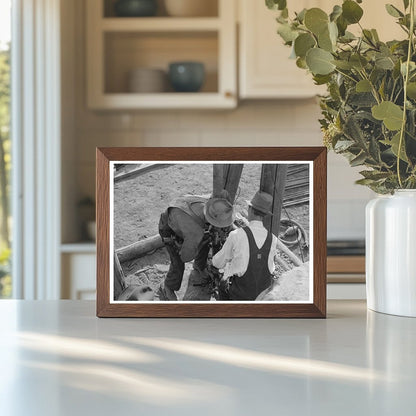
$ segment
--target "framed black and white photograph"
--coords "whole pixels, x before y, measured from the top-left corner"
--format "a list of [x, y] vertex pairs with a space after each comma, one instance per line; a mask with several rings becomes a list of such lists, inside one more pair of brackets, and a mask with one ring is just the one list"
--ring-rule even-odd
[[97, 316], [178, 317], [324, 317], [326, 306], [325, 277], [326, 261], [326, 149], [320, 148], [119, 148], [97, 149]]

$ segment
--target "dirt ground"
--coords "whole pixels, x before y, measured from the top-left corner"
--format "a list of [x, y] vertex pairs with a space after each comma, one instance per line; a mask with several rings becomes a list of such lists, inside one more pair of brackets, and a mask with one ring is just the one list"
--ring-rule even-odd
[[[210, 196], [212, 189], [212, 177], [213, 169], [212, 164], [177, 164], [147, 173], [141, 176], [132, 177], [116, 182], [114, 186], [114, 246], [116, 250], [140, 240], [157, 234], [159, 217], [172, 200], [185, 194], [205, 195]], [[162, 248], [144, 257], [121, 264], [128, 284], [146, 284], [156, 291], [169, 268], [169, 257], [166, 250]], [[247, 200], [251, 199], [259, 186], [260, 182], [261, 164], [245, 164], [236, 199], [236, 211], [246, 216]], [[282, 300], [287, 300], [287, 293], [297, 293], [292, 300], [307, 300], [309, 296], [309, 281], [308, 276], [297, 274], [292, 282], [285, 279], [285, 289], [282, 293]], [[282, 219], [287, 218], [294, 219], [303, 226], [309, 239], [309, 204], [290, 206], [282, 211]], [[178, 295], [179, 300], [184, 298], [187, 287], [189, 276], [192, 270], [192, 264], [188, 263], [186, 267], [183, 283]], [[298, 247], [292, 247], [292, 251], [299, 257], [303, 256], [304, 261], [308, 260], [307, 250], [301, 253]], [[133, 169], [131, 165], [125, 167], [126, 171]], [[283, 260], [289, 261], [286, 256], [282, 255]], [[284, 272], [278, 267], [280, 275]], [[302, 299], [297, 299], [301, 293]]]

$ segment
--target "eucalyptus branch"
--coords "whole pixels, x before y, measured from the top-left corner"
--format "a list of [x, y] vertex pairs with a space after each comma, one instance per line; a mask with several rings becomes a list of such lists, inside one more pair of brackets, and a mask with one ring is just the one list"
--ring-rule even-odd
[[403, 88], [400, 88], [398, 92], [397, 92], [395, 97], [394, 98], [393, 102], [396, 103], [399, 98], [400, 94], [403, 92]]
[[396, 88], [397, 80], [394, 80], [392, 89], [389, 99], [390, 101], [396, 102], [394, 101], [393, 101], [395, 88]]
[[363, 67], [361, 66], [362, 67], [362, 71], [360, 71], [360, 75], [364, 78], [363, 79], [367, 80], [370, 85], [372, 94], [378, 104], [380, 104], [380, 100], [381, 101], [377, 91], [374, 85], [369, 78]]
[[[416, 155], [415, 146], [416, 134], [409, 118], [416, 116], [416, 72], [413, 68], [412, 60], [416, 51], [416, 25], [415, 16], [416, 0], [404, 0], [405, 12], [404, 16], [394, 7], [387, 7], [388, 11], [395, 19], [407, 36], [402, 40], [378, 41], [378, 37], [371, 30], [367, 30], [360, 20], [364, 12], [360, 5], [361, 1], [357, 0], [355, 4], [347, 4], [348, 7], [337, 6], [340, 14], [332, 15], [317, 7], [305, 10], [302, 20], [289, 18], [286, 8], [279, 23], [287, 27], [282, 28], [283, 40], [293, 34], [302, 36], [297, 42], [297, 56], [305, 59], [305, 68], [315, 76], [320, 83], [326, 84], [328, 95], [321, 98], [321, 111], [324, 117], [321, 121], [325, 140], [333, 144], [335, 152], [349, 155], [355, 159], [355, 164], [365, 165], [371, 170], [365, 174], [365, 184], [380, 193], [390, 193], [395, 189], [416, 187]], [[328, 36], [322, 38], [323, 42], [319, 44], [320, 34], [331, 29], [330, 24], [340, 16], [346, 20], [348, 26], [352, 23], [361, 32], [358, 36], [341, 35], [339, 32], [335, 41], [330, 33], [329, 39], [335, 42], [335, 48], [327, 48]], [[282, 0], [266, 0], [271, 9], [276, 4], [287, 4]], [[376, 172], [386, 171], [392, 174], [383, 179]], [[350, 123], [348, 117], [363, 113]], [[362, 157], [357, 159], [358, 147], [362, 153]], [[350, 140], [354, 144], [343, 143], [343, 140]]]
[[335, 68], [335, 71], [342, 75], [351, 80], [355, 83], [359, 82], [354, 78], [343, 72], [337, 68]]
[[404, 138], [407, 118], [406, 114], [407, 108], [407, 86], [409, 78], [409, 72], [413, 46], [414, 28], [414, 0], [410, 0], [409, 7], [410, 5], [410, 25], [408, 46], [408, 50], [406, 64], [406, 71], [404, 77], [404, 85], [403, 90], [404, 92], [403, 109], [402, 125], [401, 126], [399, 143], [398, 147], [397, 162], [397, 172], [399, 184], [400, 187], [403, 188], [400, 169], [400, 159]]

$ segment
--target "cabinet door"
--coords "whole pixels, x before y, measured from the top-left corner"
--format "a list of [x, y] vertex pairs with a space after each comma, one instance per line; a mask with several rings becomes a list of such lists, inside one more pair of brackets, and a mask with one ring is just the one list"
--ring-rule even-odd
[[[289, 58], [292, 50], [284, 45], [282, 40], [277, 34], [277, 24], [275, 18], [278, 12], [268, 10], [264, 1], [238, 0], [240, 23], [239, 74], [240, 98], [300, 98], [309, 97], [325, 92], [324, 87], [318, 87], [314, 85], [310, 74], [296, 66], [295, 61]], [[384, 2], [377, 0], [366, 0], [360, 5], [364, 10], [364, 15], [361, 22], [364, 27], [377, 29], [381, 39], [385, 41], [396, 38], [401, 39], [404, 34], [391, 16], [386, 11]], [[289, 4], [290, 12], [299, 11], [304, 8], [319, 7], [329, 13], [335, 4], [342, 4], [342, 0], [299, 0]], [[402, 0], [392, 0], [388, 2], [395, 5], [400, 9], [404, 8]], [[357, 24], [349, 27], [350, 31], [358, 34], [361, 30]]]
[[96, 285], [96, 255], [91, 253], [65, 253], [62, 257], [62, 298], [76, 300], [91, 300], [95, 299]]
[[[301, 98], [314, 96], [323, 90], [314, 85], [310, 74], [296, 66], [295, 60], [289, 58], [292, 49], [284, 45], [277, 32], [277, 24], [275, 18], [278, 12], [268, 10], [264, 1], [239, 0], [240, 26], [240, 46], [239, 50], [240, 78], [239, 84], [241, 98]], [[300, 0], [296, 2], [296, 10], [313, 7], [319, 7], [330, 10], [331, 6], [325, 8], [325, 2], [330, 4], [329, 0], [322, 1], [316, 0]]]
[[[385, 7], [386, 3], [392, 4], [402, 11], [403, 9], [403, 0], [390, 0], [385, 2], [378, 0], [365, 0], [360, 6], [364, 9], [364, 14], [360, 22], [363, 27], [371, 29], [375, 28], [377, 31], [381, 40], [385, 42], [394, 39], [404, 39], [406, 36], [405, 32], [395, 23], [396, 19], [388, 14]], [[355, 33], [359, 32], [359, 29], [356, 24], [355, 26], [350, 26], [349, 30]]]

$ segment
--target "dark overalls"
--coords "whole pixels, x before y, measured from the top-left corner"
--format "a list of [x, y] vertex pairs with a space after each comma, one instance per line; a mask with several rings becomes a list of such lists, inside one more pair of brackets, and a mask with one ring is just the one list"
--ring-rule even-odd
[[271, 249], [272, 241], [272, 233], [269, 232], [262, 247], [259, 249], [256, 244], [253, 234], [248, 226], [243, 228], [247, 236], [249, 245], [249, 262], [246, 272], [241, 276], [231, 276], [224, 286], [222, 286], [221, 295], [221, 300], [233, 300], [244, 301], [255, 300], [260, 293], [272, 285], [272, 276], [269, 270], [268, 263], [269, 254]]

